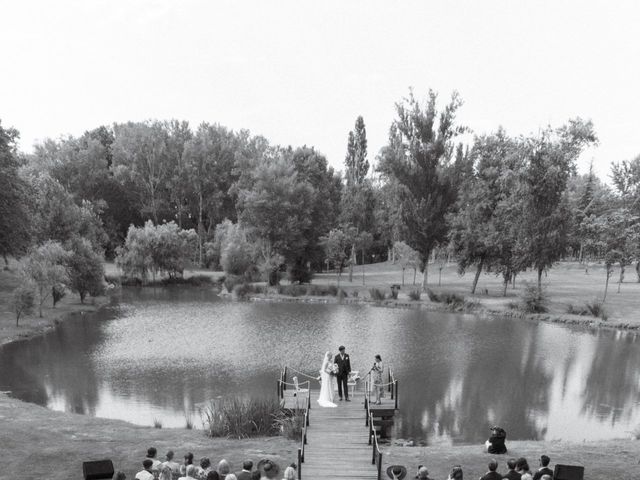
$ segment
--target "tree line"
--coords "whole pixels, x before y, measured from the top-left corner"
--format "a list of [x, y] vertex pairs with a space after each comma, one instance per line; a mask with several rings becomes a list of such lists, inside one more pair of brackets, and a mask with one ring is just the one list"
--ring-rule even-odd
[[593, 174], [577, 175], [575, 162], [583, 150], [598, 141], [592, 123], [576, 118], [557, 128], [547, 127], [534, 135], [513, 137], [500, 127], [494, 133], [477, 136], [466, 147], [459, 139], [470, 130], [457, 122], [456, 115], [463, 102], [456, 92], [440, 107], [434, 91], [422, 102], [411, 93], [396, 104], [396, 118], [391, 121], [388, 142], [370, 163], [364, 118], [358, 117], [346, 138], [344, 173], [335, 171], [315, 148], [273, 145], [263, 137], [205, 122], [194, 128], [181, 120], [133, 122], [102, 126], [81, 135], [44, 140], [29, 155], [16, 151], [17, 130], [0, 126], [1, 191], [0, 248], [1, 255], [20, 257], [54, 241], [69, 253], [85, 244], [96, 254], [114, 258], [128, 274], [145, 278], [161, 273], [180, 275], [187, 262], [220, 269], [240, 278], [264, 279], [275, 285], [285, 273], [292, 282], [308, 282], [315, 271], [330, 267], [353, 274], [353, 265], [386, 259], [398, 252], [402, 265], [420, 269], [426, 289], [429, 261], [445, 252], [457, 260], [461, 272], [474, 269], [473, 290], [482, 271], [502, 276], [506, 288], [519, 272], [532, 267], [539, 276], [564, 256], [603, 258], [610, 276], [616, 264], [623, 269], [639, 258], [640, 158], [612, 164], [612, 189]]

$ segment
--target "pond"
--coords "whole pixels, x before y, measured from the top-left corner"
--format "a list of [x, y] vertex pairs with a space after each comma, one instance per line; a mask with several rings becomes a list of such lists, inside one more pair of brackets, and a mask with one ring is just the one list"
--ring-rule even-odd
[[278, 373], [285, 364], [315, 376], [325, 351], [337, 352], [337, 345], [344, 344], [352, 359], [352, 369], [367, 372], [378, 352], [387, 366], [392, 365], [400, 386], [400, 411], [394, 435], [430, 443], [478, 443], [486, 440], [489, 427], [497, 423], [508, 431], [508, 439], [584, 440], [628, 437], [640, 423], [639, 392], [640, 360], [638, 335], [614, 331], [574, 329], [565, 326], [508, 319], [487, 319], [474, 316], [349, 305], [265, 303], [238, 303], [222, 300], [206, 290], [173, 288], [169, 289], [125, 289], [112, 305], [92, 315], [79, 315], [44, 336], [0, 347], [0, 388], [18, 398], [54, 409], [123, 420], [150, 426], [157, 419], [166, 427], [184, 427], [187, 416], [199, 424], [198, 406], [222, 395], [275, 396]]

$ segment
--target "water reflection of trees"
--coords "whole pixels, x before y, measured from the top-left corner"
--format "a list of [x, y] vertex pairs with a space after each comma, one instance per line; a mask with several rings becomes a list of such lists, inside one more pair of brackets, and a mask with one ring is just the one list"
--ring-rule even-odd
[[[412, 383], [419, 388], [410, 387], [413, 398], [402, 397], [402, 416], [404, 420], [399, 430], [401, 435], [417, 438], [429, 437], [429, 441], [480, 442], [487, 438], [490, 424], [499, 424], [506, 428], [512, 438], [538, 439], [544, 437], [546, 426], [539, 419], [545, 416], [549, 407], [551, 378], [538, 351], [538, 339], [535, 328], [521, 328], [508, 323], [468, 322], [457, 326], [461, 331], [452, 332], [445, 329], [431, 332], [429, 346], [433, 354], [431, 362], [423, 367], [419, 380]], [[409, 418], [422, 418], [427, 424], [408, 423]], [[498, 328], [502, 330], [499, 335], [493, 330]], [[503, 342], [505, 338], [511, 339], [508, 343]]]
[[[622, 419], [628, 420], [631, 416], [638, 399], [640, 374], [638, 367], [640, 360], [639, 340], [637, 334], [618, 332], [608, 332], [598, 331], [598, 342], [584, 386], [582, 411], [584, 415], [608, 418], [613, 426]], [[615, 342], [611, 337], [615, 337]]]

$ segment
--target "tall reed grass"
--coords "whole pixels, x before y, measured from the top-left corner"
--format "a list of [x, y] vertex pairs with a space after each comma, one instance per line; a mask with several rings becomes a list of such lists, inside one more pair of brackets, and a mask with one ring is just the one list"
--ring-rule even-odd
[[203, 410], [203, 421], [206, 434], [211, 437], [226, 437], [240, 439], [255, 436], [264, 436], [275, 435], [279, 433], [278, 426], [273, 422], [280, 412], [280, 406], [277, 400], [258, 399], [252, 398], [231, 397], [212, 400], [208, 406]]

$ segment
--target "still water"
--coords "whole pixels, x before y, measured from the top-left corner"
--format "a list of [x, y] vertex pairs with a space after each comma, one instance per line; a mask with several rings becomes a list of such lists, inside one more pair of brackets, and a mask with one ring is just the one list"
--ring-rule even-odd
[[394, 435], [433, 443], [468, 443], [485, 441], [490, 425], [498, 424], [507, 430], [509, 439], [594, 439], [627, 437], [640, 423], [640, 342], [636, 334], [607, 331], [594, 331], [505, 319], [483, 319], [473, 316], [359, 306], [235, 303], [221, 300], [206, 290], [174, 289], [125, 289], [115, 304], [94, 315], [80, 315], [44, 336], [0, 348], [0, 390], [9, 390], [16, 397], [54, 409], [125, 420], [150, 426], [156, 418], [166, 427], [184, 427], [186, 416], [199, 425], [198, 405], [215, 397], [233, 394], [275, 396], [278, 372], [285, 364], [315, 376], [325, 351], [346, 345], [354, 370], [368, 371], [377, 352], [387, 366], [392, 364], [400, 385], [400, 413]]

